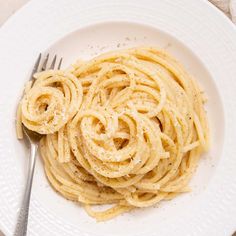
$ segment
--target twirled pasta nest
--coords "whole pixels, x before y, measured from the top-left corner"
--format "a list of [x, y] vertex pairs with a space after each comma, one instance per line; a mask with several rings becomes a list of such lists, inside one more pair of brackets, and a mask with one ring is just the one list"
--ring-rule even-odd
[[[141, 47], [131, 49], [111, 52], [95, 58], [89, 61], [76, 63], [67, 71], [45, 71], [36, 75], [36, 81], [32, 88], [27, 89], [20, 105], [22, 122], [27, 128], [46, 135], [41, 139], [40, 149], [44, 162], [45, 171], [52, 186], [66, 198], [83, 203], [87, 212], [98, 220], [106, 220], [135, 207], [146, 207], [154, 205], [163, 199], [170, 199], [182, 192], [188, 191], [188, 183], [196, 167], [200, 154], [208, 148], [208, 126], [203, 105], [204, 99], [203, 94], [196, 83], [178, 62], [164, 51], [149, 47]], [[107, 210], [99, 212], [95, 211], [90, 206], [95, 204], [116, 204]]]

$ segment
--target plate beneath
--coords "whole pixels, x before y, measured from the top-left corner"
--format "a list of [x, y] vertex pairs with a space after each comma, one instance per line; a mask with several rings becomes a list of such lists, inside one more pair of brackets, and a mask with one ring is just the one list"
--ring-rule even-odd
[[[190, 185], [193, 189], [192, 193], [184, 194], [171, 201], [166, 201], [155, 207], [131, 211], [108, 222], [97, 223], [87, 215], [82, 207], [77, 204], [66, 200], [52, 190], [48, 183], [44, 174], [40, 157], [37, 163], [32, 196], [32, 200], [29, 223], [29, 235], [162, 235], [228, 235], [233, 231], [235, 226], [233, 220], [236, 213], [236, 185], [235, 181], [236, 175], [232, 170], [236, 163], [232, 141], [235, 134], [229, 125], [236, 119], [235, 104], [233, 97], [233, 83], [236, 70], [234, 63], [236, 59], [236, 46], [233, 41], [236, 37], [236, 33], [229, 21], [203, 1], [153, 1], [149, 0], [145, 3], [140, 1], [100, 1], [90, 0], [85, 2], [73, 0], [48, 1], [44, 0], [30, 2], [0, 30], [0, 48], [1, 54], [0, 65], [2, 76], [12, 81], [10, 84], [7, 79], [1, 79], [0, 98], [1, 131], [0, 136], [0, 186], [1, 190], [0, 203], [0, 226], [7, 235], [12, 235], [16, 220], [16, 212], [19, 207], [26, 176], [27, 151], [23, 143], [16, 140], [14, 126], [15, 109], [25, 82], [35, 59], [39, 51], [56, 53], [64, 58], [64, 68], [78, 59], [87, 59], [106, 51], [143, 45], [150, 45], [163, 48], [176, 57], [197, 80], [205, 91], [208, 98], [207, 109], [210, 125], [212, 146], [210, 152], [203, 156], [196, 173]], [[224, 29], [224, 34], [211, 26], [216, 22]], [[222, 97], [225, 113], [223, 111], [220, 97]], [[224, 132], [224, 115], [226, 120], [226, 129]], [[223, 142], [227, 151], [222, 152]], [[65, 37], [56, 42], [61, 35]], [[202, 17], [206, 20], [204, 26]]]

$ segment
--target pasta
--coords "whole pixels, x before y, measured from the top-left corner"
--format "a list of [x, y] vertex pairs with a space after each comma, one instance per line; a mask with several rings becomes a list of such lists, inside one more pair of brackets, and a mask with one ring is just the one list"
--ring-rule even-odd
[[[209, 135], [208, 124], [204, 107], [205, 98], [197, 83], [185, 70], [182, 65], [164, 51], [151, 47], [138, 47], [129, 49], [110, 52], [99, 56], [88, 61], [79, 61], [66, 70], [62, 71], [51, 70], [42, 72], [35, 75], [36, 81], [32, 86], [27, 84], [24, 96], [19, 106], [17, 131], [18, 137], [22, 137], [21, 122], [29, 129], [45, 135], [40, 142], [40, 151], [44, 162], [44, 166], [47, 177], [53, 188], [66, 198], [81, 203], [89, 215], [100, 221], [107, 220], [132, 209], [152, 206], [163, 200], [167, 200], [189, 190], [188, 184], [196, 168], [200, 155], [209, 148]], [[92, 205], [104, 205], [109, 204], [110, 208], [102, 211], [95, 211]]]

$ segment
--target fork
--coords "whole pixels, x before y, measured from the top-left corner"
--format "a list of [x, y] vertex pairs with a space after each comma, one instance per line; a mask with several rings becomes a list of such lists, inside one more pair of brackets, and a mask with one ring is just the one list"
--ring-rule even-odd
[[[34, 173], [36, 158], [39, 142], [43, 135], [28, 129], [23, 125], [22, 124], [23, 128], [24, 138], [30, 145], [30, 155], [28, 167], [28, 176], [23, 199], [21, 207], [19, 213], [17, 223], [15, 230], [14, 236], [26, 236], [27, 234], [28, 217], [29, 211], [31, 193], [33, 177]], [[31, 80], [32, 82], [31, 88], [35, 82], [34, 73], [44, 71], [48, 69], [60, 69], [62, 62], [63, 57], [62, 59], [61, 57], [60, 60], [57, 67], [56, 68], [57, 61], [57, 57], [56, 55], [54, 56], [50, 66], [48, 67], [47, 68], [49, 58], [49, 54], [47, 54], [47, 55], [44, 60], [43, 60], [41, 69], [39, 69], [41, 62], [42, 54], [40, 53], [33, 68], [30, 78], [30, 82]]]

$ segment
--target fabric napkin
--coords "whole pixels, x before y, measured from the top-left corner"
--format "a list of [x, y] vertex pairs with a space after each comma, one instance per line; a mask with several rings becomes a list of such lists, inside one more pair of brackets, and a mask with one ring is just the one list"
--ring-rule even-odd
[[236, 23], [236, 0], [208, 0], [212, 3], [225, 13], [233, 22], [235, 25]]

